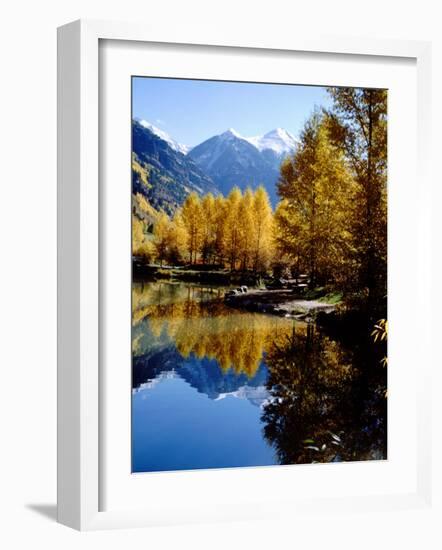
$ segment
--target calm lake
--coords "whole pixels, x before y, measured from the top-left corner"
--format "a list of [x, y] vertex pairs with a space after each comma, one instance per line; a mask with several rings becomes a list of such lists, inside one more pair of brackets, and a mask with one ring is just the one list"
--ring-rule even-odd
[[332, 337], [314, 325], [270, 315], [238, 311], [223, 305], [223, 288], [204, 288], [193, 284], [161, 282], [133, 283], [132, 472], [142, 472], [302, 463], [385, 459], [387, 455], [386, 435], [387, 427], [386, 370], [372, 351], [368, 338]]

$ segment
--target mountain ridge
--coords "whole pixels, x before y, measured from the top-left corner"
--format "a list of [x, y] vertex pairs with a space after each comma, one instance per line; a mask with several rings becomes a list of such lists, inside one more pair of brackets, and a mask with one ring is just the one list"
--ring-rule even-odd
[[172, 148], [168, 142], [158, 136], [154, 132], [137, 121], [133, 119], [132, 124], [132, 192], [141, 194], [146, 197], [151, 205], [158, 210], [163, 210], [170, 215], [182, 204], [189, 193], [196, 192], [201, 195], [211, 192], [216, 194], [218, 190], [212, 179], [194, 162], [192, 158]]
[[237, 186], [242, 190], [248, 187], [255, 188], [262, 184], [266, 189], [274, 208], [278, 202], [277, 189], [281, 163], [286, 156], [296, 149], [296, 139], [284, 129], [275, 129], [262, 136], [256, 136], [252, 138], [246, 138], [231, 128], [221, 134], [211, 137], [190, 150], [188, 154], [212, 179], [224, 195], [228, 194], [232, 187]]
[[169, 144], [171, 148], [185, 155], [203, 143], [212, 138], [217, 137], [231, 135], [239, 139], [246, 141], [255, 147], [260, 152], [267, 150], [273, 151], [279, 155], [288, 154], [294, 151], [299, 141], [289, 132], [285, 129], [280, 127], [275, 128], [263, 134], [248, 137], [241, 134], [232, 127], [221, 133], [208, 138], [194, 146], [186, 145], [175, 140], [170, 134], [154, 125], [154, 124], [144, 119], [133, 119], [142, 126], [150, 130], [150, 131]]
[[188, 153], [191, 147], [180, 143], [174, 139], [166, 132], [160, 129], [156, 126], [149, 122], [143, 119], [137, 120], [143, 127], [148, 129], [157, 136], [161, 139], [169, 144], [171, 148], [185, 155]]
[[[244, 191], [248, 186], [255, 190], [260, 184], [265, 187], [269, 195], [273, 208], [278, 203], [277, 188], [281, 161], [295, 150], [298, 142], [295, 137], [283, 128], [276, 128], [262, 135], [245, 137], [232, 128], [209, 138], [194, 147], [181, 144], [167, 133], [146, 120], [133, 119], [132, 129], [134, 162], [133, 175], [133, 191], [141, 193], [152, 202], [153, 206], [171, 213], [182, 203], [190, 192], [194, 191], [201, 195], [209, 192], [227, 195], [235, 185]], [[145, 170], [150, 185], [145, 184], [140, 176], [140, 167]]]
[[294, 136], [286, 130], [282, 128], [277, 128], [259, 136], [251, 137], [246, 139], [261, 151], [267, 150], [271, 150], [280, 155], [289, 154], [295, 150], [298, 142]]

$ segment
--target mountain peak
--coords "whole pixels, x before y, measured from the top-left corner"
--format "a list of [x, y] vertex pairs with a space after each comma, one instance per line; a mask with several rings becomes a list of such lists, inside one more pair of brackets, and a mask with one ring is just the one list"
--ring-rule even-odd
[[296, 138], [283, 128], [278, 127], [270, 131], [263, 135], [246, 138], [252, 144], [260, 151], [271, 150], [279, 156], [286, 155], [294, 151], [297, 144]]
[[288, 137], [294, 139], [288, 131], [282, 128], [278, 127], [268, 132], [263, 136], [266, 137], [270, 137], [277, 136], [283, 139], [287, 138]]
[[240, 139], [244, 139], [234, 128], [230, 128], [224, 132], [221, 136], [229, 137], [232, 136]]

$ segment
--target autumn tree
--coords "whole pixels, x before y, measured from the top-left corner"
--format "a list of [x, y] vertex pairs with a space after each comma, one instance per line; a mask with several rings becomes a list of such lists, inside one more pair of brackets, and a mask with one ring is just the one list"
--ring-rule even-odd
[[133, 215], [132, 218], [132, 254], [135, 256], [139, 256], [143, 257], [146, 261], [150, 261], [154, 257], [155, 253], [154, 246], [146, 234], [145, 227], [145, 223], [137, 217]]
[[346, 88], [329, 88], [329, 93], [333, 101], [333, 107], [326, 113], [330, 134], [336, 145], [342, 149], [351, 167], [354, 178], [357, 183], [353, 232], [355, 236], [355, 259], [357, 263], [357, 273], [358, 287], [366, 291], [369, 308], [382, 302], [386, 293], [387, 261], [387, 91], [376, 89]]
[[236, 268], [236, 264], [239, 257], [240, 249], [240, 235], [238, 219], [239, 219], [239, 212], [242, 196], [240, 189], [238, 187], [234, 187], [229, 194], [226, 200], [226, 212], [225, 210], [226, 217], [225, 221], [226, 225], [225, 230], [225, 254], [232, 270]]
[[[304, 270], [304, 257], [303, 253], [304, 247], [304, 239], [305, 232], [303, 227], [301, 211], [296, 208], [293, 202], [283, 198], [278, 204], [274, 216], [274, 230], [273, 234], [274, 242], [278, 257], [286, 264], [291, 267], [291, 271], [298, 275]], [[291, 159], [287, 159], [281, 167], [281, 171], [284, 175], [285, 181], [294, 181], [293, 177], [289, 173], [292, 163]]]
[[350, 232], [354, 194], [354, 184], [342, 151], [331, 142], [328, 128], [323, 116], [315, 112], [307, 122], [301, 134], [300, 144], [294, 156], [283, 163], [278, 188], [283, 201], [279, 205], [275, 216], [276, 228], [275, 240], [280, 251], [289, 255], [298, 267], [309, 274], [311, 285], [326, 282], [331, 279], [341, 282], [348, 276], [351, 263], [350, 254], [352, 243], [352, 236]]
[[247, 188], [242, 197], [238, 209], [238, 226], [239, 242], [238, 251], [240, 262], [240, 269], [245, 270], [251, 265], [253, 252], [252, 248], [252, 244], [255, 240], [254, 211], [254, 195], [251, 189]]
[[203, 263], [205, 263], [212, 258], [215, 252], [216, 238], [216, 225], [217, 221], [216, 210], [216, 205], [214, 197], [210, 192], [203, 197], [201, 204], [202, 215], [201, 222], [201, 227], [200, 252]]
[[215, 223], [214, 248], [214, 252], [217, 262], [221, 264], [224, 263], [226, 247], [227, 225], [227, 209], [225, 196], [217, 195], [215, 199], [214, 213]]
[[170, 244], [170, 238], [171, 224], [168, 216], [163, 212], [161, 212], [158, 217], [153, 231], [154, 239], [154, 244], [156, 252], [156, 256], [159, 261], [161, 266], [166, 258], [167, 258]]
[[148, 202], [142, 194], [138, 193], [132, 195], [132, 255], [143, 257], [147, 261], [151, 261], [156, 253], [151, 238], [151, 228], [156, 219], [158, 213]]
[[202, 234], [202, 210], [200, 197], [194, 192], [192, 192], [187, 197], [182, 207], [182, 218], [187, 235], [187, 248], [189, 256], [189, 260], [191, 264], [196, 262], [197, 258], [197, 254], [201, 244]]
[[273, 216], [269, 198], [267, 193], [263, 186], [259, 186], [255, 192], [253, 203], [253, 223], [254, 229], [252, 237], [252, 248], [251, 252], [253, 260], [253, 270], [256, 272], [265, 271], [268, 267], [271, 258], [272, 230]]
[[173, 264], [181, 262], [186, 253], [188, 240], [188, 236], [182, 215], [181, 209], [178, 209], [175, 213], [172, 219], [169, 227], [168, 250], [168, 260]]
[[165, 261], [175, 264], [181, 262], [186, 255], [192, 265], [201, 260], [202, 263], [216, 261], [222, 265], [226, 264], [232, 269], [251, 270], [262, 272], [267, 270], [273, 253], [272, 248], [273, 242], [272, 238], [273, 216], [267, 192], [261, 187], [254, 192], [249, 188], [242, 194], [238, 187], [234, 187], [226, 199], [221, 194], [215, 197], [210, 193], [201, 198], [195, 193], [191, 193], [186, 199], [182, 207], [176, 210], [172, 219], [164, 212], [156, 212], [153, 223], [153, 237], [151, 246], [155, 247], [152, 254], [161, 264]]

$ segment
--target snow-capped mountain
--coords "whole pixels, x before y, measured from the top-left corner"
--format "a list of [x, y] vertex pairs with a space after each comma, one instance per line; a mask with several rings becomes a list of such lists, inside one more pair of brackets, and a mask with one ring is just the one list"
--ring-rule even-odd
[[210, 138], [192, 149], [188, 154], [205, 173], [214, 181], [221, 193], [227, 195], [234, 186], [244, 189], [249, 186], [255, 188], [261, 184], [265, 185], [271, 195], [275, 195], [275, 184], [278, 176], [276, 167], [270, 163], [258, 149], [231, 128], [224, 133]]
[[[247, 141], [261, 152], [265, 150], [271, 150], [279, 156], [284, 156], [294, 151], [297, 144], [296, 138], [286, 130], [282, 128], [277, 128], [263, 135], [248, 137], [243, 136], [233, 128], [230, 128], [221, 135], [226, 139], [233, 137]], [[182, 144], [173, 139], [168, 133], [149, 122], [145, 120], [138, 120], [143, 127], [147, 128], [156, 135], [166, 142], [176, 151], [186, 154], [191, 150], [190, 146]]]
[[285, 130], [279, 128], [260, 136], [246, 138], [231, 127], [222, 134], [212, 137], [190, 150], [188, 155], [196, 162], [205, 173], [211, 177], [223, 194], [227, 194], [234, 185], [244, 189], [249, 186], [255, 188], [259, 185], [264, 185], [268, 192], [272, 203], [275, 207], [277, 200], [276, 184], [279, 176], [280, 164], [284, 157], [295, 149], [297, 143], [295, 138]]
[[256, 156], [256, 148], [237, 132], [232, 127], [223, 133], [212, 137], [198, 145], [191, 150], [191, 156], [198, 159], [198, 163], [204, 166], [205, 169], [210, 170], [217, 165], [221, 157], [229, 150], [235, 151], [241, 155], [238, 159], [243, 166], [251, 164], [245, 160], [247, 156]]
[[259, 151], [270, 150], [274, 151], [280, 157], [290, 153], [294, 151], [297, 145], [297, 141], [295, 137], [283, 128], [277, 128], [261, 136], [245, 138], [248, 142], [255, 146]]
[[145, 120], [139, 120], [139, 122], [143, 127], [148, 129], [162, 140], [167, 142], [172, 149], [186, 155], [191, 148], [186, 145], [182, 144], [173, 139], [169, 134], [155, 126], [149, 122]]
[[[162, 142], [169, 150], [169, 158], [174, 157], [175, 165], [186, 167], [190, 170], [186, 193], [174, 193], [173, 211], [190, 190], [205, 193], [211, 187], [210, 180], [217, 191], [227, 195], [233, 187], [237, 186], [243, 190], [248, 187], [255, 188], [262, 184], [266, 188], [273, 206], [278, 202], [276, 185], [278, 180], [281, 162], [288, 155], [294, 151], [297, 145], [297, 139], [283, 128], [277, 128], [263, 135], [245, 137], [232, 128], [218, 135], [212, 137], [192, 148], [178, 142], [165, 132], [146, 120], [134, 120], [134, 132], [143, 129]], [[177, 177], [176, 170], [169, 174], [166, 169], [170, 163], [165, 161], [159, 163], [153, 158], [158, 156], [151, 150], [152, 141], [144, 139], [143, 144], [134, 151], [140, 159], [146, 153], [146, 161], [148, 165], [152, 187], [150, 195], [160, 195], [157, 206], [164, 208], [168, 197], [174, 190], [170, 184], [160, 186], [161, 175], [169, 177], [178, 184], [185, 183], [185, 178]], [[161, 149], [159, 142], [155, 149]], [[138, 141], [134, 142], [134, 146], [142, 142]], [[163, 175], [161, 167], [166, 171]]]
[[[219, 190], [213, 181], [192, 159], [189, 155], [185, 155], [173, 148], [169, 143], [148, 127], [133, 119], [132, 128], [132, 150], [134, 166], [132, 172], [132, 190], [133, 194], [139, 193], [145, 196], [153, 208], [172, 214], [183, 202], [189, 193], [194, 191], [201, 195], [211, 192], [216, 194]], [[147, 181], [140, 176], [140, 170], [147, 175]]]

